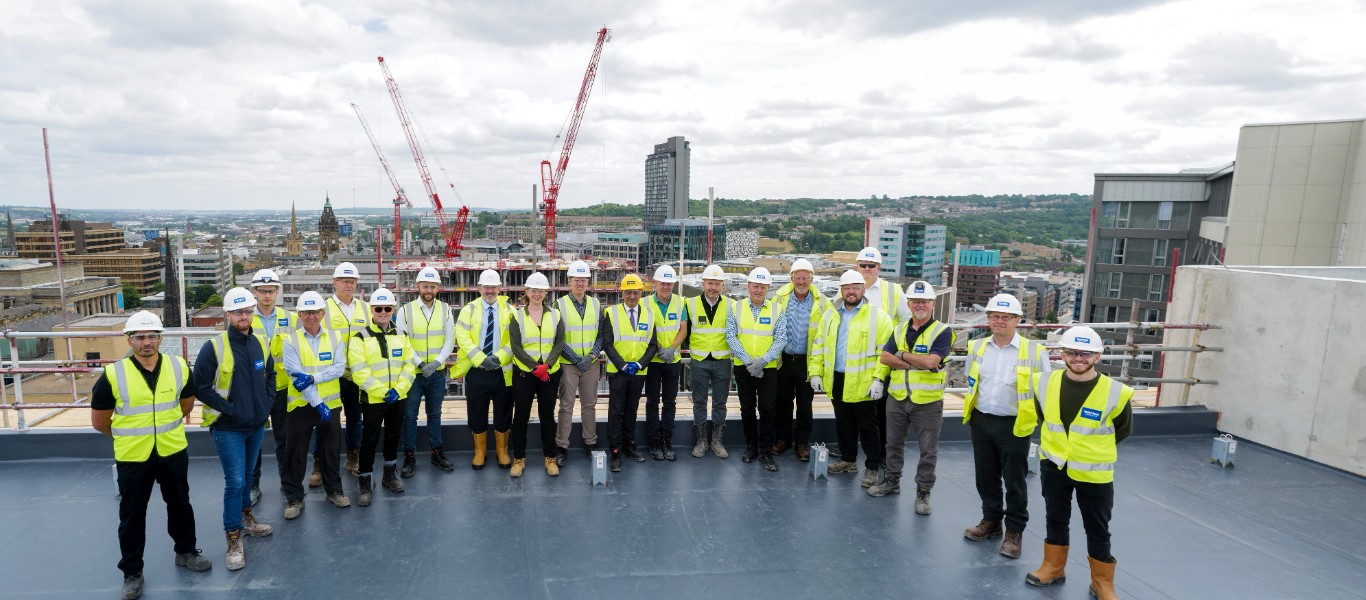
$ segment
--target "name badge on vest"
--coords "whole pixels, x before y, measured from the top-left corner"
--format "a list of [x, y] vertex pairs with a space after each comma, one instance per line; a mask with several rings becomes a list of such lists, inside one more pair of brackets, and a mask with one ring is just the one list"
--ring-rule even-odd
[[260, 371], [264, 370], [265, 366], [265, 360], [258, 360], [254, 362], [254, 370]]
[[913, 349], [913, 353], [928, 353], [928, 346], [921, 344], [919, 345], [915, 345]]
[[359, 325], [364, 325], [366, 320], [362, 317], [354, 317], [353, 322]]
[[1093, 408], [1083, 407], [1080, 412], [1081, 417], [1086, 419], [1099, 421], [1101, 417], [1101, 411]]
[[667, 319], [672, 321], [673, 320], [678, 320], [678, 318], [677, 313], [668, 313], [667, 315]]
[[332, 352], [324, 352], [319, 354], [318, 359], [321, 361], [332, 361]]
[[638, 330], [641, 331], [647, 331], [648, 329], [648, 323], [644, 323], [642, 322], [637, 325]]
[[402, 349], [392, 349], [391, 352], [391, 356], [395, 358], [399, 358], [401, 357], [403, 352]]
[[279, 326], [288, 326], [289, 322], [289, 320], [287, 316], [286, 317], [282, 317], [278, 319], [277, 324]]
[[769, 317], [760, 317], [759, 320], [759, 324], [764, 325], [772, 324], [771, 323], [771, 318]]
[[968, 387], [970, 387], [970, 388], [974, 386], [976, 382], [975, 378], [971, 376], [967, 376]]

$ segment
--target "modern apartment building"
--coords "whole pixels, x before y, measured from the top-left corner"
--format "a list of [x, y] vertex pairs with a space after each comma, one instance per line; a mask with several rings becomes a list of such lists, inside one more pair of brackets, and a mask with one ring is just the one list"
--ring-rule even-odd
[[909, 280], [923, 280], [937, 286], [943, 284], [944, 257], [946, 244], [946, 226], [925, 224], [903, 218], [871, 218], [866, 220], [865, 233], [865, 245], [876, 247], [883, 255], [881, 277], [902, 278]]
[[[986, 306], [991, 297], [1000, 292], [1000, 251], [987, 249], [977, 246], [957, 250], [957, 267], [950, 266], [948, 274], [949, 284], [957, 289], [957, 302], [958, 307]], [[956, 281], [954, 277], [955, 269], [957, 273]]]
[[681, 136], [675, 136], [655, 146], [653, 153], [647, 156], [645, 163], [645, 181], [644, 222], [647, 227], [660, 224], [670, 219], [688, 218], [689, 183], [690, 179], [690, 144]]
[[[680, 256], [680, 243], [685, 247], [684, 260], [693, 261], [706, 261], [707, 219], [670, 219], [661, 224], [647, 226], [648, 242], [646, 248], [646, 256], [642, 266], [654, 265], [660, 263], [676, 263]], [[726, 225], [717, 223], [713, 225], [713, 258], [727, 256], [727, 238]]]

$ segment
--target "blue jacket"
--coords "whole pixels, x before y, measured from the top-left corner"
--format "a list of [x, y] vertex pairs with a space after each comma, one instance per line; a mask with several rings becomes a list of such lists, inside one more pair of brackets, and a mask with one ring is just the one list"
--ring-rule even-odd
[[228, 340], [234, 359], [234, 367], [229, 398], [222, 398], [215, 390], [214, 383], [218, 368], [218, 361], [210, 341], [206, 341], [199, 351], [194, 368], [194, 382], [197, 398], [206, 405], [220, 412], [220, 416], [211, 427], [225, 431], [251, 432], [263, 426], [269, 416], [274, 402], [275, 384], [275, 373], [273, 359], [269, 354], [263, 355], [260, 344], [248, 335], [229, 327]]

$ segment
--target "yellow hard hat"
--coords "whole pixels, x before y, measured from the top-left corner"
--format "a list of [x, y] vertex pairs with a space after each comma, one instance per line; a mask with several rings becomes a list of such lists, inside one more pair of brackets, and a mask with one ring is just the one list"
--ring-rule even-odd
[[620, 289], [623, 291], [631, 291], [629, 290], [641, 291], [645, 288], [642, 279], [635, 274], [628, 274], [621, 280]]

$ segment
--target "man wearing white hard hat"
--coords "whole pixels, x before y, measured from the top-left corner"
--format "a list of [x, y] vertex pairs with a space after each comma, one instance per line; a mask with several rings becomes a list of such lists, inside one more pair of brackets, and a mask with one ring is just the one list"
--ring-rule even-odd
[[1022, 535], [1028, 520], [1026, 479], [1031, 435], [1037, 425], [1037, 413], [1033, 399], [1031, 379], [1039, 375], [1047, 376], [1052, 370], [1045, 347], [1038, 342], [1028, 340], [1015, 332], [1023, 313], [1019, 299], [1009, 294], [998, 294], [989, 300], [986, 309], [991, 336], [969, 342], [966, 376], [969, 390], [964, 397], [963, 421], [970, 426], [973, 449], [976, 487], [982, 502], [982, 520], [964, 531], [965, 538], [977, 541], [1005, 534], [999, 553], [1010, 558], [1020, 557]]
[[569, 264], [566, 274], [569, 282], [569, 294], [560, 297], [555, 304], [566, 334], [560, 350], [561, 375], [559, 387], [559, 411], [555, 438], [557, 467], [565, 465], [572, 430], [575, 398], [580, 405], [581, 436], [586, 450], [590, 454], [597, 446], [596, 419], [597, 386], [601, 376], [601, 363], [598, 359], [602, 349], [602, 341], [599, 332], [603, 308], [597, 299], [587, 294], [592, 274], [588, 264], [582, 261], [575, 261]]
[[175, 564], [197, 572], [208, 571], [212, 563], [197, 550], [194, 516], [189, 494], [187, 441], [182, 421], [193, 409], [195, 393], [188, 365], [181, 357], [160, 353], [159, 347], [164, 329], [160, 318], [148, 311], [139, 311], [130, 317], [123, 328], [132, 352], [128, 357], [106, 366], [91, 390], [91, 424], [94, 429], [113, 438], [119, 494], [119, 520], [118, 535], [121, 554], [118, 567], [124, 574], [123, 597], [139, 597], [143, 586], [143, 558], [146, 536], [146, 511], [154, 485], [159, 483], [166, 506], [167, 530], [174, 542]]
[[355, 382], [363, 394], [363, 435], [359, 461], [358, 504], [363, 507], [371, 504], [373, 492], [372, 475], [376, 450], [379, 446], [382, 432], [384, 468], [381, 484], [394, 493], [402, 493], [406, 489], [397, 471], [397, 454], [402, 431], [405, 398], [413, 383], [420, 359], [416, 354], [406, 336], [399, 333], [392, 320], [397, 304], [395, 294], [382, 286], [371, 293], [369, 302], [371, 313], [371, 327], [356, 333], [348, 348], [348, 358]]
[[272, 526], [257, 521], [251, 510], [251, 476], [256, 467], [264, 434], [264, 427], [274, 403], [275, 369], [267, 339], [251, 327], [257, 300], [246, 288], [234, 287], [223, 296], [223, 308], [228, 327], [225, 332], [206, 341], [198, 352], [193, 371], [196, 398], [204, 405], [202, 425], [210, 428], [224, 474], [223, 525], [227, 540], [226, 564], [229, 570], [242, 569], [246, 563], [242, 536], [265, 537], [273, 531]]
[[[814, 392], [808, 383], [807, 358], [815, 338], [814, 333], [826, 311], [831, 309], [829, 301], [811, 287], [815, 267], [806, 259], [796, 259], [789, 268], [791, 281], [777, 291], [774, 301], [786, 319], [787, 341], [781, 355], [775, 413], [776, 441], [772, 448], [773, 455], [781, 455], [788, 447], [794, 447], [798, 459], [803, 462], [809, 461], [809, 439], [813, 424], [812, 407]], [[796, 420], [792, 416], [795, 408]]]
[[1132, 433], [1132, 388], [1094, 370], [1105, 348], [1099, 333], [1089, 327], [1075, 326], [1063, 333], [1060, 344], [1066, 369], [1035, 377], [1032, 394], [1039, 407], [1044, 424], [1040, 431], [1041, 484], [1045, 505], [1046, 533], [1042, 566], [1025, 577], [1028, 584], [1045, 587], [1063, 581], [1069, 546], [1069, 530], [1074, 492], [1086, 534], [1088, 558], [1091, 574], [1090, 594], [1104, 600], [1116, 598], [1114, 587], [1115, 559], [1111, 553], [1109, 526], [1114, 500], [1114, 470], [1117, 459], [1117, 445]]
[[348, 364], [346, 346], [341, 343], [341, 333], [321, 326], [327, 306], [321, 295], [313, 291], [305, 291], [298, 300], [295, 308], [303, 327], [292, 332], [283, 345], [284, 370], [290, 382], [286, 404], [288, 415], [283, 425], [287, 428], [283, 482], [286, 504], [284, 514], [286, 519], [297, 518], [303, 510], [307, 489], [304, 484], [310, 441], [316, 432], [317, 459], [320, 479], [328, 501], [338, 508], [350, 507], [350, 501], [343, 492], [340, 475], [341, 417], [340, 379]]
[[916, 486], [915, 512], [922, 515], [930, 514], [929, 496], [936, 480], [937, 456], [943, 417], [943, 396], [947, 381], [946, 360], [952, 351], [955, 336], [949, 327], [933, 318], [936, 295], [933, 286], [925, 281], [915, 281], [907, 286], [905, 295], [912, 314], [911, 319], [898, 325], [893, 336], [882, 348], [881, 362], [892, 369], [888, 392], [892, 399], [887, 405], [885, 460], [886, 470], [885, 479], [867, 490], [870, 496], [879, 497], [900, 493], [900, 482], [905, 461], [905, 445], [911, 430], [915, 430], [919, 456], [914, 479]]
[[766, 470], [775, 472], [779, 469], [772, 455], [776, 432], [775, 427], [779, 358], [787, 343], [786, 317], [773, 301], [765, 299], [772, 282], [770, 272], [761, 266], [751, 270], [747, 280], [748, 299], [736, 302], [726, 321], [726, 341], [732, 354], [746, 446], [742, 459], [746, 464], [757, 459]]
[[[347, 346], [354, 335], [370, 326], [370, 306], [357, 293], [359, 275], [357, 267], [349, 262], [342, 262], [334, 269], [333, 278], [334, 294], [327, 299], [326, 327], [340, 334], [342, 346]], [[354, 476], [358, 475], [359, 450], [362, 440], [362, 414], [359, 389], [352, 380], [349, 365], [340, 382], [340, 391], [346, 426], [345, 436], [346, 452], [345, 469]], [[319, 473], [317, 480], [321, 485], [320, 467], [315, 453], [315, 472]], [[310, 486], [316, 487], [314, 478], [310, 476]]]
[[415, 282], [419, 297], [399, 308], [395, 321], [400, 333], [407, 336], [420, 360], [416, 379], [406, 398], [402, 444], [404, 457], [401, 473], [402, 477], [413, 477], [416, 467], [417, 417], [422, 399], [426, 399], [426, 427], [431, 463], [444, 471], [452, 471], [455, 466], [445, 457], [442, 424], [442, 406], [447, 389], [448, 361], [451, 357], [455, 341], [455, 329], [453, 312], [447, 303], [435, 299], [441, 283], [439, 274], [434, 267], [425, 267], [418, 272]]
[[729, 393], [733, 367], [725, 329], [733, 303], [722, 295], [725, 277], [721, 266], [713, 264], [706, 267], [702, 274], [702, 295], [687, 299], [687, 315], [689, 319], [690, 385], [693, 408], [693, 426], [695, 437], [695, 445], [691, 453], [696, 458], [702, 458], [709, 448], [717, 458], [728, 458], [728, 453], [723, 445], [727, 413], [726, 404]]
[[880, 441], [875, 401], [884, 395], [884, 384], [889, 368], [878, 361], [878, 355], [868, 351], [868, 339], [885, 340], [891, 337], [895, 325], [885, 311], [873, 309], [864, 295], [865, 285], [863, 277], [851, 269], [840, 276], [840, 297], [833, 309], [825, 313], [815, 333], [816, 339], [808, 356], [809, 384], [815, 392], [827, 391], [835, 414], [840, 460], [827, 466], [828, 473], [858, 473], [857, 459], [860, 441], [865, 455], [865, 473], [861, 481], [862, 487], [868, 488], [876, 484], [884, 449]]
[[[274, 401], [270, 414], [277, 470], [282, 492], [285, 486], [285, 450], [287, 430], [287, 390], [290, 380], [285, 374], [282, 356], [284, 342], [299, 326], [298, 315], [276, 304], [282, 289], [282, 281], [273, 269], [262, 269], [255, 273], [251, 283], [253, 295], [257, 303], [252, 319], [252, 330], [260, 334], [268, 341], [273, 361], [276, 366]], [[261, 462], [259, 458], [253, 475], [252, 494], [253, 507], [260, 498]]]
[[512, 357], [509, 347], [509, 328], [513, 315], [513, 309], [505, 296], [500, 295], [502, 280], [495, 270], [483, 270], [477, 280], [480, 299], [463, 306], [457, 319], [455, 333], [460, 357], [451, 374], [456, 377], [465, 377], [468, 424], [473, 437], [474, 449], [471, 467], [476, 470], [484, 469], [488, 444], [489, 410], [492, 403], [496, 461], [501, 469], [511, 469], [512, 463], [509, 446], [514, 407], [511, 393], [512, 371]]
[[646, 400], [646, 432], [652, 458], [656, 460], [676, 460], [676, 454], [671, 443], [676, 410], [676, 401], [682, 369], [681, 346], [688, 333], [686, 307], [681, 296], [673, 293], [679, 277], [670, 265], [661, 265], [653, 276], [655, 292], [641, 300], [652, 313], [659, 350], [652, 360], [646, 378], [645, 390]]
[[[865, 286], [864, 297], [873, 308], [887, 313], [894, 323], [901, 323], [912, 319], [900, 287], [880, 277], [883, 260], [881, 252], [875, 247], [869, 246], [860, 251], [856, 263], [857, 270], [864, 280]], [[880, 446], [885, 447], [887, 443], [887, 431], [884, 425], [887, 418], [887, 399], [885, 395], [875, 400], [879, 426]], [[869, 340], [868, 352], [878, 356], [884, 340]]]

